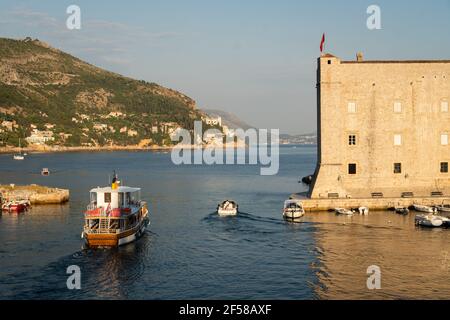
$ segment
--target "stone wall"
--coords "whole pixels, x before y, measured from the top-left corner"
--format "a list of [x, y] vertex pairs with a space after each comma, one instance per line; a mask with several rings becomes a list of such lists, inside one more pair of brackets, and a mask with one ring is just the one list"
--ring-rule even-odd
[[[338, 58], [330, 55], [324, 55], [318, 59], [318, 112], [319, 148], [318, 163], [310, 195], [313, 198], [325, 198], [330, 193], [338, 193], [340, 198], [351, 197], [370, 197], [372, 192], [381, 192], [388, 197], [400, 197], [402, 192], [413, 192], [415, 196], [430, 196], [431, 192], [440, 191], [446, 196], [450, 195], [450, 173], [440, 173], [440, 162], [450, 162], [450, 145], [441, 145], [441, 134], [450, 134], [450, 112], [441, 112], [441, 102], [450, 102], [450, 61], [366, 61], [359, 62], [342, 61]], [[348, 173], [348, 163], [354, 163], [357, 167], [357, 172], [354, 176]], [[356, 113], [349, 113], [348, 108], [349, 101], [356, 104]], [[394, 135], [401, 135], [401, 146], [394, 146]], [[356, 145], [349, 145], [349, 135], [356, 135]], [[394, 163], [401, 163], [401, 173], [394, 173]], [[394, 112], [394, 103], [401, 103], [401, 112]]]

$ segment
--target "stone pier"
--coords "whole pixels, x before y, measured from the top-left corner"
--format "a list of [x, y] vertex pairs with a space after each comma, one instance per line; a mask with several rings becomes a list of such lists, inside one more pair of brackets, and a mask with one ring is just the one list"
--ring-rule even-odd
[[29, 200], [33, 205], [54, 204], [60, 204], [69, 201], [69, 190], [65, 189], [54, 188], [36, 185], [35, 184], [23, 186], [18, 186], [13, 184], [11, 185], [0, 185], [0, 194], [3, 201], [25, 200]]
[[371, 210], [387, 210], [396, 206], [409, 207], [414, 204], [418, 204], [430, 206], [434, 206], [444, 204], [450, 204], [450, 197], [425, 197], [403, 198], [347, 198], [349, 199], [341, 198], [328, 198], [312, 199], [307, 197], [306, 194], [293, 194], [290, 199], [298, 199], [302, 201], [305, 211], [309, 212], [330, 211], [336, 208], [357, 208], [362, 206], [367, 207]]

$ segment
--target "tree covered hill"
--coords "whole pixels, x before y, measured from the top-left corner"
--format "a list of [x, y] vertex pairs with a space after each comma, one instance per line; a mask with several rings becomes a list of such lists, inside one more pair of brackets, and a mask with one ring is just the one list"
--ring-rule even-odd
[[144, 139], [159, 145], [171, 143], [167, 131], [170, 126], [178, 126], [189, 129], [193, 128], [193, 120], [201, 118], [202, 112], [196, 109], [195, 101], [183, 94], [156, 84], [132, 79], [101, 69], [54, 48], [36, 39], [17, 40], [0, 38], [0, 146], [17, 146], [19, 137], [24, 141], [34, 130], [51, 131], [54, 137], [47, 144], [71, 146], [85, 146], [126, 145], [137, 144]]

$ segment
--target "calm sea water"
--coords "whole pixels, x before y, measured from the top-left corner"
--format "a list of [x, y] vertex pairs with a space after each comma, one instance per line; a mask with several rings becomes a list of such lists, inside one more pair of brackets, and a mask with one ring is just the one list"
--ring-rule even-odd
[[[71, 189], [70, 204], [59, 206], [38, 206], [23, 215], [3, 213], [0, 218], [0, 299], [257, 299], [450, 298], [450, 230], [426, 230], [415, 228], [413, 214], [405, 217], [386, 212], [373, 212], [367, 217], [337, 217], [331, 213], [308, 214], [302, 223], [293, 224], [283, 221], [281, 214], [282, 202], [292, 193], [305, 190], [297, 182], [299, 177], [312, 173], [315, 167], [316, 151], [314, 147], [282, 147], [280, 151], [280, 173], [275, 176], [260, 176], [258, 166], [174, 166], [170, 159], [170, 154], [142, 152], [31, 154], [24, 162], [13, 161], [11, 155], [0, 155], [0, 183], [30, 184], [34, 183]], [[83, 212], [89, 200], [90, 188], [109, 184], [108, 175], [118, 169], [123, 184], [142, 187], [142, 198], [150, 203], [151, 225], [145, 235], [137, 242], [117, 249], [83, 250], [80, 236], [83, 224]], [[242, 214], [234, 218], [220, 218], [214, 212], [218, 203], [225, 198], [233, 198], [239, 203]], [[371, 265], [378, 265], [382, 272], [382, 289], [374, 291], [366, 289], [367, 269]], [[68, 290], [66, 268], [71, 265], [79, 265], [82, 273], [82, 290]], [[48, 178], [39, 174], [42, 167], [49, 167], [52, 173]]]

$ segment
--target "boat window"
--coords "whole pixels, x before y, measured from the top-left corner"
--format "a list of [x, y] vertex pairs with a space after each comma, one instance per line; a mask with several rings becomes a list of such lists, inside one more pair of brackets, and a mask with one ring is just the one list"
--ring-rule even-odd
[[124, 202], [124, 194], [125, 193], [121, 192], [119, 194], [119, 207], [123, 207], [125, 205]]
[[93, 202], [97, 202], [97, 193], [95, 192], [91, 192], [90, 197], [90, 201]]
[[104, 193], [104, 203], [111, 203], [111, 193]]
[[132, 193], [128, 192], [126, 194], [126, 201], [128, 205], [131, 203], [131, 194]]

